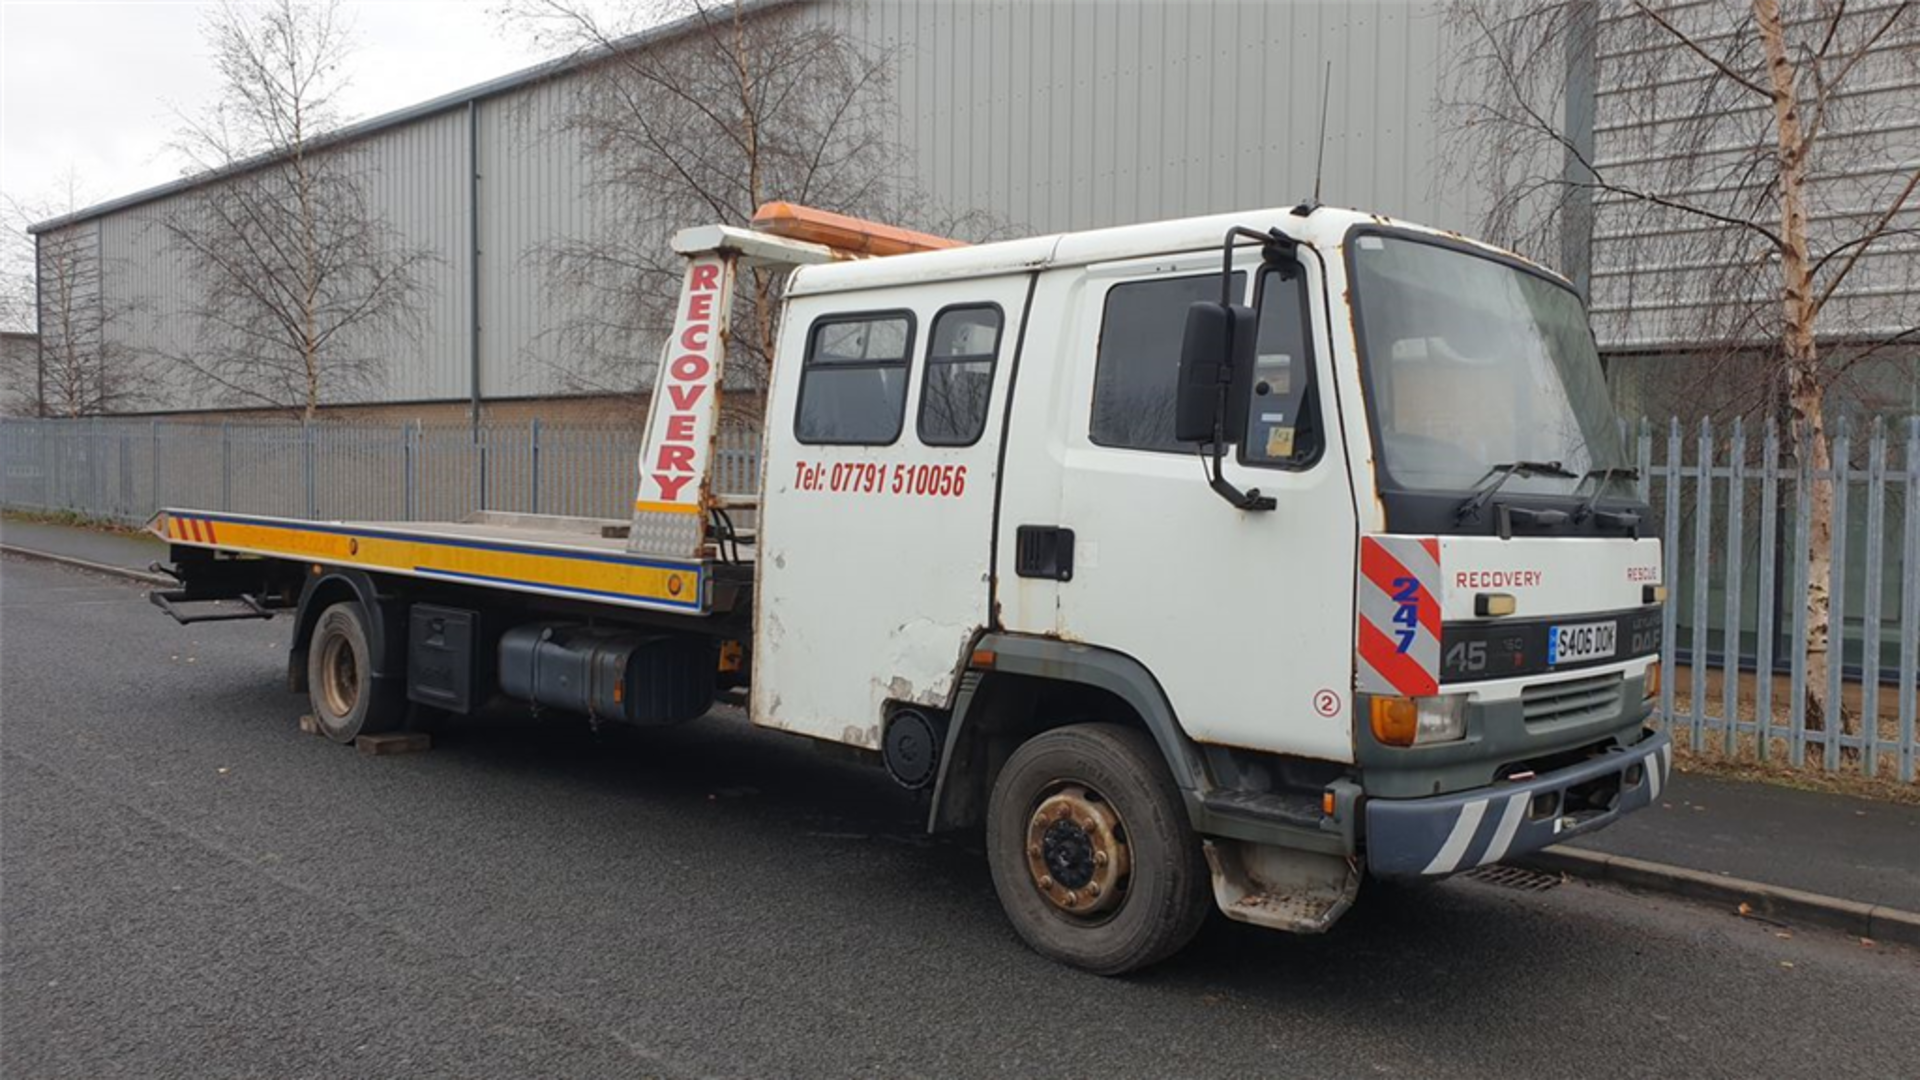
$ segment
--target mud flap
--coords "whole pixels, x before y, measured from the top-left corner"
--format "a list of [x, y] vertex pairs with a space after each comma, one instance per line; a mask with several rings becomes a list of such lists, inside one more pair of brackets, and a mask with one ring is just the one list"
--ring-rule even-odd
[[1348, 910], [1358, 892], [1361, 874], [1348, 857], [1215, 838], [1205, 841], [1205, 854], [1210, 867], [1216, 903], [1222, 912], [1234, 920], [1297, 933], [1324, 933]]

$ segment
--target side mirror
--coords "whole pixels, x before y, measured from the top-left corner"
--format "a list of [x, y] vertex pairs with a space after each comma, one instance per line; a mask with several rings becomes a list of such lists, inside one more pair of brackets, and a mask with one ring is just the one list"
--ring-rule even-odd
[[1189, 306], [1179, 367], [1175, 410], [1174, 437], [1182, 442], [1213, 443], [1218, 425], [1231, 442], [1239, 435], [1236, 428], [1226, 427], [1245, 415], [1255, 354], [1256, 316], [1251, 307], [1198, 300]]

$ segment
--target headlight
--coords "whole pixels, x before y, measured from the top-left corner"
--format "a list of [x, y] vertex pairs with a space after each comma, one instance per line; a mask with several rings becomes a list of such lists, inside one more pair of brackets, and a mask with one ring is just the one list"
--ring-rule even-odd
[[1376, 696], [1370, 702], [1371, 727], [1376, 740], [1385, 745], [1405, 747], [1458, 740], [1465, 736], [1465, 694], [1444, 695], [1415, 698]]

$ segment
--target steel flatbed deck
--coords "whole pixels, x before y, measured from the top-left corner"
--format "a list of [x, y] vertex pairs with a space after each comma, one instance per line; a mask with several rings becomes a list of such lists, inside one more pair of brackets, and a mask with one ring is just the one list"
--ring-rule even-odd
[[483, 514], [463, 522], [409, 522], [313, 521], [169, 507], [156, 515], [148, 529], [171, 544], [241, 555], [321, 563], [542, 595], [684, 614], [704, 614], [710, 610], [710, 568], [704, 563], [628, 553], [624, 536], [625, 522], [515, 514]]

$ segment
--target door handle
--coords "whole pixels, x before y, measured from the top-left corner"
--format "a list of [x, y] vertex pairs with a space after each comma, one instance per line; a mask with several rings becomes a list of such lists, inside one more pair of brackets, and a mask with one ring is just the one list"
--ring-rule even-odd
[[1072, 580], [1075, 542], [1074, 530], [1057, 526], [1035, 525], [1019, 525], [1016, 530], [1016, 573], [1023, 577], [1054, 580], [1064, 582]]

